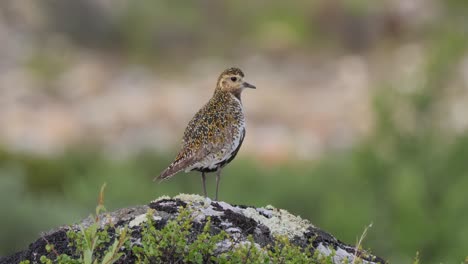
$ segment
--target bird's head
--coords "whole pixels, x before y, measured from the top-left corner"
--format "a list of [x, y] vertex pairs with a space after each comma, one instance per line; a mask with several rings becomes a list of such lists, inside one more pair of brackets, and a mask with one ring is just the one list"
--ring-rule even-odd
[[217, 88], [215, 89], [219, 90], [232, 93], [239, 96], [243, 89], [247, 88], [256, 89], [255, 86], [244, 81], [244, 73], [238, 68], [232, 67], [234, 68], [229, 68], [222, 72], [218, 79]]

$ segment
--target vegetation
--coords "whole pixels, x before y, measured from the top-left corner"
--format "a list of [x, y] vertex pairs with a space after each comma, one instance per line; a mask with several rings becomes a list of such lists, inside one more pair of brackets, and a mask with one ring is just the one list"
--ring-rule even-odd
[[[355, 148], [348, 153], [335, 155], [313, 167], [298, 163], [265, 168], [244, 160], [232, 164], [224, 177], [223, 200], [241, 204], [251, 204], [253, 200], [258, 205], [273, 204], [310, 219], [313, 223], [339, 236], [345, 241], [352, 243], [363, 227], [372, 221], [375, 227], [369, 231], [366, 244], [373, 246], [373, 252], [384, 257], [397, 258], [412, 256], [419, 250], [422, 263], [435, 259], [459, 261], [465, 259], [466, 232], [467, 206], [464, 202], [464, 188], [468, 186], [464, 158], [468, 153], [468, 137], [461, 137], [448, 146], [437, 142], [429, 143], [414, 140], [400, 145], [394, 152], [382, 154], [370, 143]], [[23, 201], [21, 208], [11, 208], [8, 203], [1, 203], [1, 210], [8, 213], [10, 217], [1, 219], [3, 251], [13, 246], [19, 249], [36, 238], [38, 232], [84, 217], [94, 203], [93, 192], [88, 186], [97, 186], [99, 181], [110, 182], [108, 197], [112, 208], [146, 203], [153, 198], [162, 194], [174, 195], [180, 192], [199, 192], [199, 179], [194, 175], [181, 175], [169, 183], [162, 185], [147, 185], [153, 175], [147, 172], [159, 171], [164, 165], [155, 166], [151, 160], [162, 160], [148, 153], [125, 162], [111, 161], [95, 153], [93, 155], [71, 154], [55, 159], [45, 159], [27, 155], [3, 155], [1, 167], [10, 171], [2, 176], [1, 193], [11, 195], [1, 199], [19, 199]], [[38, 192], [31, 177], [41, 177], [50, 178], [50, 185], [42, 186], [42, 190], [50, 190]], [[37, 192], [26, 192], [20, 186], [23, 177], [26, 188]], [[35, 168], [38, 159], [47, 166]], [[19, 219], [14, 223], [9, 223], [10, 219]], [[246, 190], [239, 196], [241, 189]], [[83, 176], [77, 176], [79, 170]]]
[[[176, 219], [168, 221], [164, 227], [157, 229], [157, 225], [153, 219], [153, 213], [151, 208], [147, 214], [147, 220], [141, 224], [141, 242], [132, 245], [130, 241], [129, 229], [125, 227], [108, 233], [109, 228], [115, 229], [110, 225], [101, 230], [98, 223], [99, 215], [96, 216], [96, 221], [88, 227], [75, 231], [71, 230], [66, 233], [70, 242], [68, 246], [74, 249], [73, 254], [58, 254], [53, 244], [46, 244], [46, 251], [54, 254], [52, 258], [44, 255], [39, 257], [41, 263], [48, 264], [56, 263], [61, 264], [111, 264], [120, 260], [131, 261], [138, 263], [266, 263], [305, 263], [328, 264], [332, 263], [332, 255], [324, 257], [313, 251], [312, 244], [305, 249], [293, 244], [285, 237], [278, 237], [274, 245], [261, 248], [257, 247], [252, 237], [249, 235], [249, 243], [235, 245], [235, 240], [223, 231], [213, 234], [211, 230], [211, 223], [209, 218], [202, 228], [202, 232], [194, 238], [190, 238], [193, 231], [193, 220], [190, 215], [189, 209], [180, 208]], [[226, 252], [217, 251], [217, 247], [222, 243], [228, 243]], [[105, 208], [100, 204], [96, 210], [99, 214]], [[30, 264], [30, 261], [26, 260], [20, 264]]]

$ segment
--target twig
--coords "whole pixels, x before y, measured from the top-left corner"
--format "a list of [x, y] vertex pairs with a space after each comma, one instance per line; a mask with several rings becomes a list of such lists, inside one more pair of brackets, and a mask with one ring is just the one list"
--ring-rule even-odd
[[57, 251], [56, 252], [54, 245], [49, 243], [49, 242], [44, 236], [40, 237], [48, 244], [46, 245], [51, 245], [51, 249], [56, 256], [57, 258], [59, 255]]
[[256, 246], [252, 244], [251, 245], [248, 250], [247, 254], [243, 262], [243, 264], [246, 264], [248, 260], [250, 257], [251, 250], [253, 246]]

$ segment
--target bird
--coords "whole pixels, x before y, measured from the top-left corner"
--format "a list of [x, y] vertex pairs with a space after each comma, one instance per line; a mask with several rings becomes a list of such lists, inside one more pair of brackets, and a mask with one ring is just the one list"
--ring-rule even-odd
[[157, 177], [154, 180], [164, 181], [182, 171], [188, 172], [193, 171], [201, 172], [202, 181], [204, 196], [207, 197], [206, 184], [206, 173], [216, 172], [216, 189], [215, 200], [218, 200], [218, 192], [222, 169], [235, 158], [243, 142], [246, 133], [244, 112], [241, 97], [243, 90], [247, 88], [254, 89], [257, 87], [243, 80], [245, 76], [241, 69], [234, 66], [223, 71], [218, 77], [215, 90], [211, 98], [194, 116], [188, 124], [183, 135], [182, 144], [180, 150], [171, 164]]

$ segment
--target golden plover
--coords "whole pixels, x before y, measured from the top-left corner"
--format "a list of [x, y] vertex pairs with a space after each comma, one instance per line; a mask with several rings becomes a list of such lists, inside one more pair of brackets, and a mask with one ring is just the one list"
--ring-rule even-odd
[[212, 97], [195, 115], [189, 123], [184, 133], [181, 149], [175, 159], [156, 179], [161, 181], [169, 178], [181, 171], [197, 171], [201, 172], [204, 195], [207, 196], [205, 180], [205, 173], [212, 172], [216, 172], [216, 193], [215, 200], [218, 200], [218, 191], [221, 172], [222, 168], [234, 159], [240, 148], [245, 136], [245, 119], [241, 99], [241, 93], [246, 88], [251, 88], [255, 89], [256, 87], [244, 81], [244, 73], [238, 68], [229, 68], [222, 72], [218, 79], [215, 91]]

